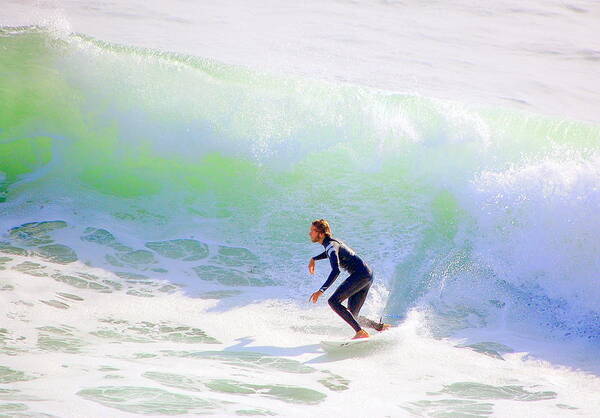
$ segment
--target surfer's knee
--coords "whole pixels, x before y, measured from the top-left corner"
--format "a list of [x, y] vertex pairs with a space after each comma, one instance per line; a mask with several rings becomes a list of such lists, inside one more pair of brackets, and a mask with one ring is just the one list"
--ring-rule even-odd
[[338, 299], [332, 295], [328, 300], [328, 303], [330, 307], [334, 309], [340, 305], [341, 303]]

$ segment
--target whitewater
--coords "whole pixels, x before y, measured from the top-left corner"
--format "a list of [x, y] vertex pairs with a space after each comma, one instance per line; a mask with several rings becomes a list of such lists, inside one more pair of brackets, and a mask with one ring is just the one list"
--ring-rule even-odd
[[[598, 416], [600, 383], [600, 106], [599, 2], [567, 1], [495, 2], [331, 1], [191, 2], [21, 1], [3, 1], [0, 17], [0, 416], [21, 417], [247, 416], [508, 417]], [[355, 332], [332, 311], [325, 300], [347, 275], [342, 274], [316, 305], [308, 300], [330, 274], [328, 262], [317, 262], [317, 275], [308, 274], [308, 259], [324, 250], [307, 236], [312, 219], [328, 218], [335, 236], [348, 243], [375, 270], [375, 281], [360, 314], [396, 325], [372, 341], [335, 354], [323, 352], [319, 340], [350, 338]]]

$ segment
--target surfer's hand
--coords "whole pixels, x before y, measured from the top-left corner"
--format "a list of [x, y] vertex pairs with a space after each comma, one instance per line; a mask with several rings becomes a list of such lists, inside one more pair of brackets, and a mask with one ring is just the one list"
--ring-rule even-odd
[[318, 299], [323, 293], [321, 290], [317, 290], [319, 291], [314, 292], [311, 297], [310, 300], [314, 303], [316, 303]]
[[314, 274], [315, 272], [315, 261], [312, 257], [309, 262], [308, 269], [310, 274]]

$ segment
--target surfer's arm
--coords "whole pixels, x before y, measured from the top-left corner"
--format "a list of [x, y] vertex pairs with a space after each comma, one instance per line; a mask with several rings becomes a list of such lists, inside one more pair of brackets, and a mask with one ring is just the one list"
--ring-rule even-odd
[[340, 273], [338, 257], [337, 250], [334, 246], [329, 251], [328, 255], [330, 263], [332, 269], [327, 280], [319, 290], [325, 292], [330, 285], [336, 280]]
[[327, 258], [327, 254], [325, 251], [320, 254], [316, 256], [312, 257], [312, 259], [317, 260], [319, 260]]

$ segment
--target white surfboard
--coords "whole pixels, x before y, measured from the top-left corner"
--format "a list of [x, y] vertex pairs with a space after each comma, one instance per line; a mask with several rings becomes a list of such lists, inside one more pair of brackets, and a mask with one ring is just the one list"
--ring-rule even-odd
[[350, 339], [338, 340], [326, 340], [320, 341], [320, 344], [323, 349], [327, 351], [331, 351], [353, 347], [371, 342], [378, 338], [373, 335], [367, 338]]

